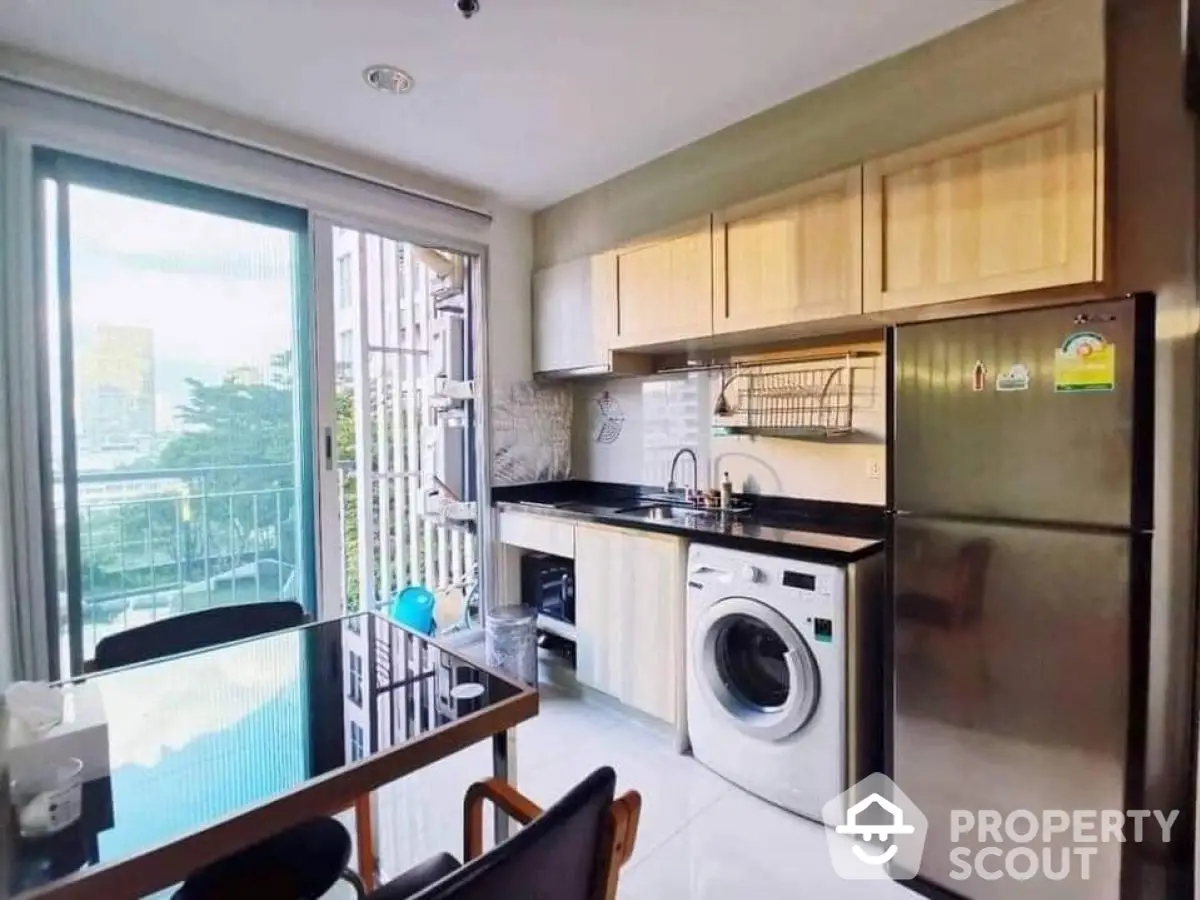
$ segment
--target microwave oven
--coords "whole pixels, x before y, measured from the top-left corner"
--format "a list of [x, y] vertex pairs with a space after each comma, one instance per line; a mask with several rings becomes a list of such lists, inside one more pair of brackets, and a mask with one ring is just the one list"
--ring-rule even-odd
[[548, 554], [527, 552], [521, 556], [521, 604], [537, 610], [539, 626], [549, 631], [556, 631], [554, 625], [569, 626], [572, 631], [575, 623], [575, 592], [573, 560]]

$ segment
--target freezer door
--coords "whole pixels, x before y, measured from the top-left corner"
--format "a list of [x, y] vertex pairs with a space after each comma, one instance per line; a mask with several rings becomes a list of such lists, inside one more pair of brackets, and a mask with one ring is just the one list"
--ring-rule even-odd
[[[989, 526], [907, 518], [895, 523], [893, 659], [894, 663], [893, 778], [928, 818], [929, 829], [921, 866], [922, 877], [974, 900], [1117, 900], [1122, 869], [1121, 844], [1097, 842], [1088, 880], [1083, 880], [1077, 856], [1072, 876], [1060, 881], [1039, 876], [1020, 884], [1009, 878], [956, 880], [953, 852], [965, 846], [971, 860], [979, 850], [996, 845], [1005, 854], [1021, 845], [1009, 839], [999, 844], [973, 830], [954, 838], [952, 811], [996, 810], [1003, 817], [1022, 809], [1040, 818], [1045, 810], [1124, 810], [1130, 687], [1130, 561], [1137, 538], [1056, 529]], [[1046, 844], [1039, 833], [1034, 847], [1051, 851], [1055, 870], [1073, 845], [1068, 834]]]
[[[917, 324], [897, 328], [895, 356], [894, 504], [897, 509], [925, 514], [1130, 527], [1133, 485], [1135, 301], [1121, 300]], [[1080, 351], [1094, 354], [1090, 367], [1073, 362]], [[1152, 354], [1141, 329], [1139, 353]]]

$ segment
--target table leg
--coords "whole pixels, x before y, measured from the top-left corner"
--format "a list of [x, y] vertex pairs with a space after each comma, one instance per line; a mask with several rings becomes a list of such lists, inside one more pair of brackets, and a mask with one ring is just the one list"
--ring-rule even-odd
[[375, 834], [371, 794], [365, 794], [354, 801], [358, 872], [368, 892], [375, 890], [378, 886], [378, 861], [375, 843]]
[[[492, 736], [493, 758], [493, 774], [495, 778], [506, 782], [510, 781], [509, 764], [509, 733], [505, 731]], [[498, 806], [494, 806], [494, 841], [497, 845], [509, 837], [509, 818]]]

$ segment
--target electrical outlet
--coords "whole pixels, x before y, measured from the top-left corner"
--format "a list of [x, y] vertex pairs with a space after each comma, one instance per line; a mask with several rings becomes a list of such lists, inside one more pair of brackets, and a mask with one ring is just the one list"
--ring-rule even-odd
[[882, 476], [882, 464], [877, 460], [870, 460], [867, 464], [867, 477], [873, 479], [880, 479]]

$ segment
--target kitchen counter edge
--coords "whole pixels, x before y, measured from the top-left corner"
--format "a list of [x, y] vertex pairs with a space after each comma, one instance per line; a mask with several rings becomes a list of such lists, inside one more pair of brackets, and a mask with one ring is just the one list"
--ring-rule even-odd
[[[589, 523], [678, 537], [694, 542], [786, 558], [839, 565], [848, 565], [882, 552], [887, 544], [883, 537], [863, 537], [842, 533], [823, 524], [819, 530], [801, 528], [758, 518], [752, 514], [745, 520], [746, 524], [785, 533], [786, 537], [776, 538], [722, 533], [675, 522], [652, 521], [618, 513], [617, 509], [603, 510], [596, 504], [597, 509], [562, 508], [514, 499], [495, 499], [492, 504], [495, 509], [570, 521]], [[810, 534], [842, 538], [862, 544], [852, 550], [833, 549], [806, 542], [805, 535]]]

